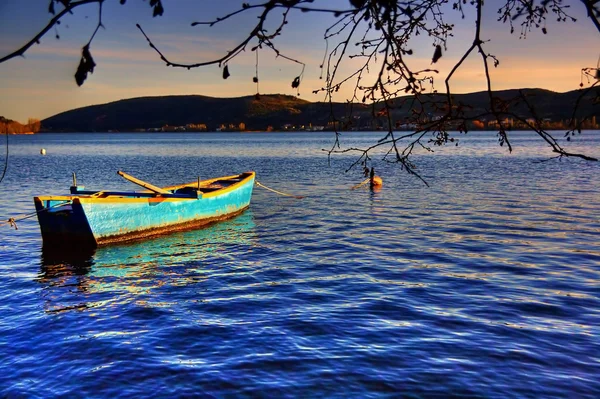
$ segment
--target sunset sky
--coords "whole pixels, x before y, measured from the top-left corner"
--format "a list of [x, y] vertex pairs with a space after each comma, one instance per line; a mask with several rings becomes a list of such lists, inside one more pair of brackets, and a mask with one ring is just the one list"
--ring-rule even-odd
[[[204, 26], [191, 27], [190, 22], [212, 20], [240, 7], [242, 0], [163, 0], [165, 12], [162, 17], [152, 18], [152, 11], [147, 1], [129, 0], [122, 7], [117, 0], [106, 0], [103, 21], [106, 29], [100, 30], [90, 49], [98, 67], [81, 88], [76, 85], [73, 76], [79, 62], [82, 46], [87, 42], [97, 23], [98, 6], [94, 4], [76, 9], [74, 14], [65, 18], [57, 31], [52, 30], [22, 58], [15, 58], [0, 65], [0, 115], [23, 122], [29, 117], [44, 118], [69, 109], [134, 97], [185, 94], [197, 94], [220, 97], [253, 95], [256, 87], [253, 83], [255, 55], [249, 51], [229, 63], [231, 77], [225, 81], [221, 78], [221, 71], [216, 65], [191, 70], [167, 68], [149, 46], [134, 24], [139, 23], [160, 49], [174, 62], [198, 62], [220, 57], [244, 38], [256, 21], [255, 14], [240, 16], [211, 28]], [[535, 30], [525, 39], [519, 39], [518, 28], [511, 36], [509, 26], [496, 21], [500, 0], [488, 0], [485, 4], [485, 26], [483, 37], [491, 40], [485, 47], [500, 59], [500, 66], [493, 71], [493, 89], [536, 87], [562, 92], [579, 88], [581, 67], [596, 67], [600, 53], [600, 35], [588, 19], [579, 1], [572, 1], [571, 15], [578, 19], [577, 23], [548, 21], [548, 35]], [[321, 87], [319, 66], [325, 51], [323, 33], [333, 20], [331, 15], [295, 12], [277, 44], [283, 53], [306, 63], [306, 71], [300, 89], [300, 98], [312, 101], [323, 101], [323, 95], [312, 94], [312, 90]], [[4, 56], [21, 46], [41, 29], [51, 17], [48, 11], [48, 0], [0, 0], [0, 55]], [[301, 67], [263, 50], [260, 54], [260, 93], [279, 93], [295, 95], [290, 82], [300, 73]], [[455, 23], [455, 37], [450, 39], [448, 51], [435, 67], [441, 70], [435, 87], [442, 91], [444, 77], [472, 42], [474, 24], [471, 10], [463, 21], [459, 13], [450, 11], [447, 15], [448, 21]], [[459, 93], [485, 90], [480, 58], [472, 56], [452, 81], [452, 89]], [[416, 40], [412, 60], [415, 66], [429, 67], [433, 49], [430, 41]], [[348, 0], [322, 0], [315, 2], [315, 6], [347, 8]], [[340, 91], [333, 100], [343, 101], [349, 97], [351, 86]], [[345, 71], [349, 71], [353, 63], [347, 62]]]

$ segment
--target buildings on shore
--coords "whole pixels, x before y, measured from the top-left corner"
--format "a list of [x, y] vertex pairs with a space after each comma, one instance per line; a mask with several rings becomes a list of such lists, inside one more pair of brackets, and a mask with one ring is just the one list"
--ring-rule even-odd
[[[195, 124], [189, 124], [178, 126], [165, 125], [161, 127], [145, 128], [138, 128], [132, 130], [135, 132], [206, 132], [210, 131], [205, 123], [197, 123]], [[304, 125], [295, 125], [287, 123], [277, 129], [272, 126], [268, 126], [267, 129], [262, 129], [260, 130], [273, 131], [321, 131], [326, 130], [326, 126], [313, 126], [312, 124]], [[212, 131], [221, 132], [240, 132], [249, 131], [243, 121], [237, 124], [232, 123], [222, 124]], [[116, 132], [118, 131], [109, 130], [109, 132]]]
[[476, 128], [491, 130], [499, 129], [501, 125], [504, 129], [519, 130], [528, 130], [534, 127], [549, 130], [565, 130], [572, 129], [575, 127], [579, 127], [582, 129], [600, 129], [595, 116], [592, 116], [591, 118], [580, 121], [576, 119], [572, 121], [554, 121], [549, 118], [545, 118], [541, 120], [537, 120], [533, 118], [528, 118], [524, 120], [516, 120], [513, 118], [505, 118], [498, 121], [497, 119], [493, 119], [485, 121], [474, 120], [473, 123]]
[[[390, 120], [395, 131], [407, 131], [439, 129], [462, 131], [485, 130], [531, 130], [535, 128], [551, 130], [600, 129], [596, 116], [581, 120], [554, 121], [548, 118], [537, 120], [533, 118], [521, 119], [506, 117], [498, 118], [491, 116], [485, 118], [473, 119], [466, 118], [462, 120], [443, 121], [441, 116], [433, 116], [429, 115], [417, 122], [406, 119], [397, 121]], [[363, 118], [359, 115], [335, 121], [330, 121], [326, 125], [300, 124], [286, 123], [278, 127], [270, 126], [266, 128], [248, 128], [245, 122], [221, 124], [215, 128], [210, 129], [206, 123], [190, 123], [185, 125], [173, 126], [166, 124], [160, 127], [130, 129], [125, 131], [142, 132], [207, 132], [211, 131], [222, 132], [269, 131], [295, 132], [344, 131], [388, 131], [389, 119]], [[116, 133], [120, 130], [106, 130], [110, 133]], [[13, 133], [11, 130], [6, 133]]]

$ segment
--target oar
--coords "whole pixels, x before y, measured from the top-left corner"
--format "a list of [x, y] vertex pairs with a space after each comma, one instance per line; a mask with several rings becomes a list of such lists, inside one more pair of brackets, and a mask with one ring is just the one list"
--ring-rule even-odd
[[156, 193], [161, 194], [171, 194], [171, 192], [143, 181], [127, 174], [121, 171], [118, 171], [117, 174], [129, 181], [145, 188]]

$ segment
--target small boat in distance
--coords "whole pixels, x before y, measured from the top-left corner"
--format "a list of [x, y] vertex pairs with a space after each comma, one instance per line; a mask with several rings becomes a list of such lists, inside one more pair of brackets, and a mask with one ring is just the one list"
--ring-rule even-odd
[[107, 191], [90, 191], [81, 186], [77, 186], [75, 175], [73, 185], [70, 189], [71, 194], [62, 196], [43, 196], [33, 197], [42, 235], [44, 246], [68, 246], [73, 248], [81, 246], [91, 247], [153, 236], [175, 231], [191, 229], [236, 216], [249, 207], [255, 179], [255, 172], [246, 172], [238, 175], [214, 178], [170, 187], [160, 188], [119, 171], [118, 174], [128, 180], [145, 188], [145, 191], [133, 192]]

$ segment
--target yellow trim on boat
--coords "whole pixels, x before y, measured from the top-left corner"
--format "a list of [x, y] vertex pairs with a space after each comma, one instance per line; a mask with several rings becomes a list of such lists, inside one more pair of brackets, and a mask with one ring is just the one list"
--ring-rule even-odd
[[188, 201], [195, 198], [167, 198], [159, 196], [153, 197], [144, 197], [136, 198], [121, 196], [94, 197], [75, 197], [82, 203], [148, 203], [169, 202]]
[[38, 199], [42, 201], [68, 201], [78, 197], [79, 196], [65, 195], [58, 195], [60, 196], [53, 195], [49, 195], [51, 196], [42, 196], [34, 197], [34, 199]]
[[[105, 203], [109, 202], [118, 203], [157, 202], [167, 202], [188, 201], [195, 198], [175, 198], [164, 197], [159, 194], [152, 197], [143, 197], [135, 198], [130, 196], [110, 195], [103, 197], [94, 194], [90, 195], [80, 195], [44, 196], [34, 197], [42, 201], [71, 201], [77, 199], [84, 203]], [[200, 182], [200, 188], [206, 188], [215, 181], [239, 178], [245, 174], [245, 178], [226, 187], [202, 194], [198, 199], [214, 197], [225, 194], [236, 189], [240, 186], [247, 183], [251, 179], [255, 178], [255, 172], [247, 172], [243, 174], [216, 178], [205, 180]], [[175, 186], [165, 187], [164, 190], [174, 190], [185, 187], [198, 187], [198, 182], [184, 184]], [[142, 193], [147, 193], [151, 191], [139, 192]], [[133, 191], [131, 195], [136, 195]]]
[[[250, 174], [244, 178], [242, 180], [222, 189], [217, 190], [207, 193], [202, 194], [202, 198], [208, 198], [217, 196], [223, 194], [227, 193], [236, 189], [240, 186], [247, 183], [251, 179], [255, 178], [255, 172], [247, 172]], [[237, 175], [235, 176], [216, 179], [211, 179], [213, 182], [219, 180], [225, 180], [238, 177], [242, 175]]]
[[[214, 182], [220, 180], [228, 180], [238, 178], [245, 174], [249, 174], [247, 177], [240, 181], [241, 182], [253, 176], [255, 176], [255, 172], [248, 172], [237, 175], [234, 175], [222, 177], [213, 178], [205, 180], [200, 180], [200, 188], [208, 186]], [[199, 182], [196, 181], [188, 183], [166, 187], [162, 188], [165, 190], [175, 190], [181, 188], [187, 187], [191, 187], [196, 188]]]

